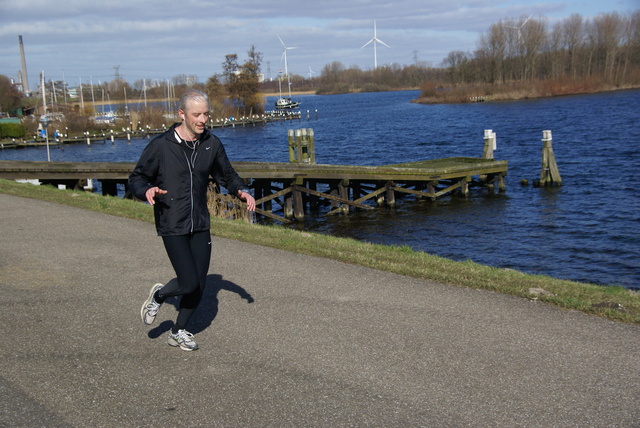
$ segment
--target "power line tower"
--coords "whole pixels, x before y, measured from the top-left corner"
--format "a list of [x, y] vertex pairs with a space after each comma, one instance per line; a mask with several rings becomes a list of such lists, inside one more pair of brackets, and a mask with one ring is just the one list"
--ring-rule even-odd
[[115, 85], [114, 89], [117, 90], [121, 77], [119, 73], [120, 64], [115, 66], [113, 66], [114, 72], [114, 85]]

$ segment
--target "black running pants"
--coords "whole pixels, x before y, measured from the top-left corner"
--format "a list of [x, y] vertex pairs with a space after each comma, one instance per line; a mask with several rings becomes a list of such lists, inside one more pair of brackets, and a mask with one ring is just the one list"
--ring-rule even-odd
[[164, 300], [169, 297], [175, 297], [182, 296], [180, 303], [180, 308], [176, 324], [177, 328], [184, 329], [188, 321], [200, 302], [202, 297], [210, 264], [211, 252], [211, 236], [209, 230], [186, 235], [162, 237], [166, 251], [177, 276], [177, 281], [171, 281], [160, 290], [159, 297]]

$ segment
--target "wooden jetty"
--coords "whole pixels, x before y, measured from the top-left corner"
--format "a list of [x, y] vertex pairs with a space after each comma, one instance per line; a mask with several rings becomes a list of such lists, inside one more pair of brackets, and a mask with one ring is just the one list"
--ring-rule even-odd
[[[455, 157], [381, 166], [360, 166], [309, 164], [234, 163], [234, 167], [244, 179], [250, 175], [258, 207], [257, 213], [282, 221], [305, 218], [305, 207], [316, 207], [322, 202], [330, 203], [332, 209], [324, 215], [342, 213], [346, 214], [353, 208], [369, 210], [376, 207], [365, 202], [373, 200], [377, 206], [396, 204], [397, 195], [412, 195], [418, 198], [427, 198], [433, 200], [456, 191], [465, 196], [469, 194], [470, 187], [476, 185], [493, 189], [496, 183], [501, 192], [505, 190], [504, 177], [507, 172], [507, 161], [498, 161], [479, 158]], [[276, 201], [282, 207], [284, 218], [274, 215], [271, 206], [271, 201]], [[478, 179], [482, 175], [484, 179]]]
[[[447, 158], [380, 166], [330, 165], [295, 163], [249, 162], [232, 162], [233, 166], [249, 188], [253, 189], [258, 207], [256, 213], [284, 223], [304, 218], [306, 206], [312, 209], [328, 203], [331, 209], [324, 215], [341, 213], [346, 214], [352, 209], [370, 210], [382, 205], [395, 205], [397, 196], [410, 195], [419, 198], [435, 199], [454, 192], [468, 196], [471, 186], [481, 186], [491, 189], [505, 190], [504, 179], [508, 169], [507, 162], [490, 159], [462, 157]], [[134, 167], [135, 163], [15, 161], [0, 161], [0, 178], [13, 180], [22, 179], [36, 179], [43, 183], [58, 185], [64, 185], [68, 188], [82, 189], [86, 180], [92, 179], [101, 181], [103, 195], [117, 195], [119, 184], [127, 197], [126, 181]], [[281, 209], [274, 209], [274, 203], [279, 205]], [[282, 215], [274, 214], [281, 211]]]
[[[371, 210], [384, 205], [393, 206], [398, 198], [406, 196], [431, 200], [454, 193], [468, 197], [471, 187], [480, 187], [493, 191], [497, 188], [501, 191], [505, 190], [505, 178], [508, 168], [507, 162], [493, 159], [496, 142], [496, 134], [490, 130], [485, 130], [483, 157], [479, 158], [465, 157], [455, 157], [377, 166], [315, 164], [314, 134], [312, 129], [288, 130], [289, 163], [263, 162], [231, 162], [234, 168], [245, 182], [248, 188], [253, 189], [257, 207], [255, 213], [284, 223], [304, 218], [307, 209], [317, 210], [324, 205], [330, 205], [325, 215], [347, 214], [353, 209]], [[88, 180], [100, 180], [103, 195], [117, 195], [119, 185], [125, 198], [130, 196], [127, 187], [127, 180], [136, 163], [17, 161], [0, 161], [0, 178], [15, 180], [20, 179], [29, 179], [74, 189], [84, 189]], [[209, 198], [213, 206], [221, 207], [242, 204], [238, 200], [220, 193], [216, 186], [211, 185]]]

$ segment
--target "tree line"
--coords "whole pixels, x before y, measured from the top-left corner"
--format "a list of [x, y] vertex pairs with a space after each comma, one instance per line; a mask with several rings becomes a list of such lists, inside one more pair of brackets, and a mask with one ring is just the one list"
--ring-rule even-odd
[[[557, 95], [565, 93], [589, 92], [618, 87], [637, 87], [640, 83], [640, 10], [626, 15], [616, 13], [601, 14], [590, 20], [575, 14], [550, 26], [545, 18], [526, 17], [502, 20], [492, 25], [479, 38], [474, 52], [451, 51], [438, 68], [416, 61], [411, 65], [390, 65], [371, 70], [363, 70], [356, 66], [347, 68], [341, 62], [332, 62], [323, 68], [318, 78], [305, 79], [301, 76], [291, 76], [294, 89], [322, 94], [379, 91], [422, 88], [422, 98], [430, 98], [435, 102], [449, 101], [462, 102], [468, 101], [470, 96], [492, 95], [502, 91], [504, 98]], [[522, 92], [516, 95], [514, 88]]]
[[480, 82], [501, 84], [510, 82], [565, 78], [577, 79], [598, 76], [613, 84], [637, 83], [640, 64], [640, 10], [626, 16], [616, 13], [601, 14], [590, 20], [575, 14], [549, 27], [545, 19], [528, 18], [502, 20], [494, 24], [480, 37], [477, 50], [472, 53], [458, 51], [450, 52], [443, 63], [448, 72], [448, 81], [453, 84]]

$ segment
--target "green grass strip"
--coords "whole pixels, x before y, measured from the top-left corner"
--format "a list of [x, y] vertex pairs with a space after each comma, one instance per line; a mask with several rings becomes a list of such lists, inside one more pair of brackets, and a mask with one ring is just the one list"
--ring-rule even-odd
[[[387, 246], [295, 230], [279, 226], [269, 226], [212, 218], [212, 234], [216, 236], [308, 255], [333, 259], [339, 261], [435, 282], [446, 285], [488, 290], [556, 305], [560, 307], [627, 323], [640, 323], [640, 293], [615, 285], [605, 286], [557, 279], [544, 275], [531, 275], [512, 270], [486, 266], [470, 261], [458, 262], [412, 249], [407, 246]], [[149, 205], [129, 200], [80, 191], [60, 190], [52, 186], [39, 186], [0, 179], [0, 193], [36, 199], [153, 223], [153, 210]], [[531, 290], [545, 290], [537, 294]]]

